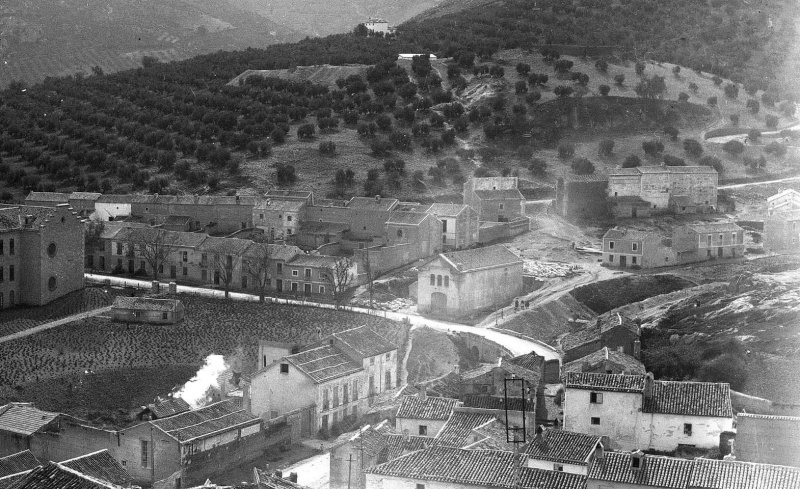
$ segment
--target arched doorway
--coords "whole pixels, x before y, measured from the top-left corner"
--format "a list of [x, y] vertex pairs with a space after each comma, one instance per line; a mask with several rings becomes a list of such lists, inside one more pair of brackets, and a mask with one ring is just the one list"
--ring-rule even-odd
[[445, 293], [439, 292], [433, 292], [431, 295], [431, 305], [433, 312], [447, 312], [447, 297]]

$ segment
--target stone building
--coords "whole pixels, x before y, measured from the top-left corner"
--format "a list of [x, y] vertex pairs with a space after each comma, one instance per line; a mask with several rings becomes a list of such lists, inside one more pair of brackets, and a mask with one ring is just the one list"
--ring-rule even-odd
[[488, 307], [506, 303], [522, 293], [522, 272], [523, 260], [502, 245], [493, 245], [488, 247], [457, 251], [441, 254], [419, 267], [417, 287], [418, 287], [418, 311], [442, 314], [465, 314]]
[[678, 264], [690, 263], [718, 258], [730, 258], [743, 257], [745, 252], [744, 237], [744, 230], [733, 222], [720, 222], [714, 223], [691, 224], [674, 228], [672, 235], [672, 246]]
[[767, 198], [768, 213], [769, 217], [776, 213], [796, 210], [800, 210], [800, 192], [793, 189], [786, 189], [778, 193]]
[[14, 453], [0, 458], [0, 487], [6, 488], [11, 487], [11, 485], [22, 478], [33, 470], [42, 465], [42, 464], [28, 449], [20, 452]]
[[780, 416], [743, 413], [737, 414], [737, 431], [733, 453], [738, 461], [746, 462], [765, 463], [796, 467], [800, 467], [800, 417]]
[[115, 298], [111, 311], [113, 320], [123, 322], [145, 323], [156, 324], [175, 324], [183, 320], [185, 314], [183, 304], [180, 300], [174, 299], [161, 299], [138, 297], [124, 297], [120, 296]]
[[645, 375], [646, 371], [644, 366], [641, 361], [632, 356], [613, 349], [606, 346], [595, 352], [567, 363], [563, 367], [563, 372], [586, 372], [595, 373]]
[[450, 417], [455, 407], [464, 404], [457, 399], [441, 397], [428, 397], [424, 386], [416, 396], [404, 396], [396, 414], [395, 423], [397, 431], [402, 434], [424, 437], [436, 437]]
[[645, 217], [649, 215], [673, 212], [678, 213], [687, 213], [692, 210], [702, 213], [715, 211], [717, 202], [718, 173], [713, 168], [705, 166], [641, 166], [634, 168], [622, 168], [610, 169], [608, 173], [608, 196], [611, 212], [616, 217]]
[[640, 354], [640, 329], [637, 323], [631, 319], [618, 313], [605, 313], [579, 330], [568, 333], [561, 339], [561, 347], [564, 353], [563, 362], [571, 362], [602, 349], [607, 348], [637, 358]]
[[62, 203], [52, 207], [21, 206], [0, 208], [0, 310], [22, 304], [36, 306], [46, 304], [69, 293], [83, 288], [84, 248], [83, 222], [67, 204]]
[[556, 197], [554, 203], [554, 209], [557, 214], [567, 218], [592, 218], [603, 217], [608, 214], [607, 192], [609, 180], [607, 176], [598, 174], [583, 175], [568, 174], [558, 178], [556, 186]]
[[305, 210], [308, 203], [304, 200], [290, 200], [269, 199], [257, 204], [253, 209], [253, 215], [252, 219], [254, 226], [264, 230], [271, 240], [279, 239], [282, 240], [297, 234], [301, 223], [305, 218]]
[[765, 218], [763, 234], [763, 248], [769, 253], [797, 253], [800, 249], [800, 210], [791, 210], [774, 213]]
[[649, 450], [672, 451], [683, 445], [709, 449], [719, 447], [720, 433], [733, 430], [733, 416], [728, 383], [654, 381], [651, 375], [613, 375], [593, 373], [568, 373], [564, 376], [565, 393], [564, 402], [564, 429], [606, 437], [610, 438], [610, 448], [626, 450]]
[[443, 250], [448, 250], [466, 248], [477, 242], [478, 236], [478, 221], [476, 212], [470, 207], [464, 204], [447, 204], [435, 203], [424, 211], [435, 216], [441, 221], [441, 246]]
[[463, 203], [471, 207], [476, 213], [479, 221], [506, 222], [525, 215], [524, 208], [524, 198], [518, 188], [518, 177], [488, 177], [486, 178], [470, 178], [463, 186]]
[[589, 467], [597, 454], [602, 451], [603, 447], [600, 436], [554, 429], [545, 429], [539, 426], [532, 441], [525, 446], [524, 452], [527, 457], [526, 466], [532, 468], [577, 474], [587, 475]]
[[603, 238], [603, 263], [608, 266], [623, 268], [651, 268], [674, 265], [676, 264], [676, 255], [672, 248], [672, 243], [671, 239], [663, 236], [656, 232], [616, 227], [606, 232]]
[[259, 368], [244, 386], [245, 403], [253, 414], [269, 421], [299, 409], [311, 414], [311, 419], [302, 419], [304, 433], [314, 434], [319, 430], [327, 431], [346, 417], [358, 418], [366, 409], [375, 395], [397, 388], [396, 378], [399, 366], [397, 347], [365, 325], [335, 334], [316, 345], [295, 351], [289, 345], [272, 345], [267, 351], [260, 347]]
[[365, 26], [370, 33], [376, 33], [389, 34], [390, 30], [388, 22], [384, 19], [378, 18], [369, 18], [367, 22], [364, 23]]

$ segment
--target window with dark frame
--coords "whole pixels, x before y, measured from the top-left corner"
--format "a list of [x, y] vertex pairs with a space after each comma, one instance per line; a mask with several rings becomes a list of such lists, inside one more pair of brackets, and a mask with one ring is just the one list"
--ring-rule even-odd
[[600, 418], [598, 417], [591, 417], [591, 421], [590, 419], [592, 425], [600, 425]]
[[282, 363], [280, 366], [280, 373], [284, 374], [288, 374], [289, 372], [289, 364], [287, 363]]
[[684, 435], [688, 436], [692, 436], [692, 424], [690, 423], [684, 423]]
[[591, 392], [590, 395], [590, 403], [597, 404], [602, 404], [603, 402], [603, 393]]

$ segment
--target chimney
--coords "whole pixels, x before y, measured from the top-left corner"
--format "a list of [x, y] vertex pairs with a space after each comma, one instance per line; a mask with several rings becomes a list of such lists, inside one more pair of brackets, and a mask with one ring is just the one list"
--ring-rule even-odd
[[423, 400], [424, 402], [427, 398], [426, 385], [424, 384], [420, 384], [418, 388], [419, 389], [418, 394], [419, 399]]
[[460, 374], [460, 368], [459, 364], [455, 364], [453, 367], [453, 373], [458, 374], [456, 375]]
[[540, 442], [544, 440], [545, 436], [545, 428], [543, 425], [539, 425], [536, 427], [535, 434], [535, 441], [539, 441]]
[[653, 395], [653, 390], [654, 378], [652, 372], [646, 372], [644, 388], [643, 392], [645, 399], [650, 399]]
[[381, 199], [381, 196], [379, 194], [375, 196], [376, 203], [377, 201], [378, 203]]
[[404, 429], [403, 432], [403, 438], [406, 443], [408, 443], [410, 440], [410, 436], [409, 431], [408, 429]]
[[298, 479], [298, 476], [296, 472], [290, 472], [289, 477], [289, 481], [296, 484]]
[[640, 471], [643, 469], [645, 462], [645, 454], [640, 450], [631, 453], [631, 468], [635, 471]]
[[594, 452], [594, 459], [597, 460], [603, 460], [604, 458], [604, 447], [602, 443], [598, 443], [595, 447]]
[[618, 319], [618, 325], [620, 325], [620, 327], [623, 323], [623, 321], [620, 313], [617, 313]]
[[283, 474], [281, 470], [277, 470], [277, 468], [274, 473], [275, 476], [279, 478], [282, 478], [283, 476]]
[[637, 340], [634, 340], [633, 351], [633, 356], [638, 360], [640, 359], [641, 353], [641, 342], [639, 339], [635, 339]]

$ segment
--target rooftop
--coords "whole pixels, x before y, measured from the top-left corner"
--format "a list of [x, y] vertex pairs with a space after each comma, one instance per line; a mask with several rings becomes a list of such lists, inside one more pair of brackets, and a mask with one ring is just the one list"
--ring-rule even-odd
[[167, 246], [195, 248], [202, 244], [205, 239], [209, 238], [207, 234], [198, 233], [171, 231], [155, 228], [134, 228], [124, 227], [116, 234], [115, 239], [120, 241], [139, 242], [141, 241], [150, 243], [159, 242]]
[[40, 465], [40, 462], [28, 449], [20, 452], [0, 458], [0, 478], [19, 473], [29, 471]]
[[221, 401], [199, 409], [186, 412], [162, 419], [149, 421], [151, 424], [178, 441], [183, 443], [246, 426], [260, 424], [260, 418], [252, 415], [230, 401]]
[[287, 361], [293, 365], [317, 383], [322, 383], [337, 378], [342, 377], [361, 370], [362, 366], [356, 363], [339, 349], [330, 345], [325, 345], [285, 357]]
[[564, 336], [561, 341], [562, 348], [565, 352], [590, 342], [595, 341], [602, 335], [615, 328], [619, 327], [630, 332], [631, 336], [639, 337], [639, 326], [631, 319], [618, 313], [611, 312], [601, 315], [594, 321], [588, 324], [581, 330], [569, 333]]
[[400, 418], [435, 420], [448, 420], [453, 412], [454, 408], [463, 404], [457, 399], [438, 397], [428, 397], [424, 399], [417, 396], [402, 396], [404, 397], [395, 417]]
[[767, 198], [767, 202], [771, 202], [778, 199], [785, 197], [794, 196], [800, 198], [800, 192], [794, 189], [785, 189]]
[[376, 197], [378, 198], [364, 197], [352, 197], [346, 207], [360, 210], [381, 211], [389, 211], [399, 204], [399, 200], [392, 198], [384, 198]]
[[479, 366], [473, 369], [461, 373], [461, 378], [465, 380], [473, 379], [484, 375], [490, 372], [498, 366], [494, 363], [486, 363]]
[[333, 256], [314, 254], [298, 253], [286, 263], [289, 265], [298, 266], [326, 268], [331, 268], [335, 266], [339, 258]]
[[687, 225], [688, 228], [698, 233], [732, 232], [741, 230], [743, 229], [733, 222], [724, 222], [720, 223], [714, 223], [692, 224]]
[[724, 383], [659, 381], [654, 381], [652, 396], [646, 397], [641, 411], [647, 413], [676, 414], [698, 416], [729, 417], [733, 416], [731, 404], [729, 384]]
[[594, 368], [605, 363], [606, 361], [618, 365], [625, 371], [630, 374], [639, 375], [644, 375], [646, 372], [644, 365], [638, 360], [631, 356], [605, 347], [601, 349], [577, 360], [565, 364], [563, 368], [563, 372], [580, 372], [584, 371], [584, 367]]
[[45, 465], [38, 467], [27, 474], [23, 478], [19, 479], [9, 486], [9, 489], [119, 489], [121, 486], [87, 475], [57, 463], [47, 462]]
[[342, 344], [363, 357], [370, 357], [397, 350], [398, 346], [392, 343], [366, 325], [339, 332], [332, 335], [335, 339], [337, 345]]
[[[646, 455], [641, 468], [636, 469], [632, 467], [631, 454], [622, 452], [605, 452], [602, 459], [595, 458], [589, 468], [588, 479], [649, 487], [654, 487], [672, 489], [687, 489], [693, 466], [693, 461], [677, 458]], [[717, 486], [716, 489], [728, 489], [728, 486]]]
[[[463, 407], [493, 410], [506, 410], [506, 405], [505, 398], [486, 395], [468, 395], [464, 397], [463, 403]], [[512, 411], [523, 411], [523, 398], [508, 397], [508, 409]], [[526, 408], [531, 409], [530, 405]]]
[[57, 418], [59, 414], [40, 410], [28, 403], [10, 403], [0, 407], [0, 431], [4, 431], [26, 436], [33, 434], [47, 425]]
[[694, 468], [689, 479], [689, 487], [693, 489], [765, 489], [769, 488], [792, 489], [800, 489], [800, 468], [765, 464], [731, 461], [704, 459], [694, 459]]
[[461, 204], [433, 203], [427, 210], [428, 213], [438, 216], [456, 216], [469, 207], [463, 204]]
[[459, 272], [466, 272], [474, 270], [507, 266], [514, 264], [522, 263], [523, 260], [503, 245], [493, 245], [486, 247], [457, 251], [442, 254], [438, 255], [453, 268]]
[[391, 214], [385, 224], [404, 225], [419, 225], [427, 218], [429, 214], [421, 212], [400, 211], [396, 211]]
[[177, 310], [180, 301], [176, 299], [160, 299], [141, 297], [137, 297], [117, 296], [114, 300], [112, 307], [115, 309], [127, 309], [147, 311], [160, 311], [173, 312]]
[[494, 415], [483, 413], [474, 413], [454, 411], [434, 439], [437, 446], [462, 447], [468, 444], [473, 430], [479, 427], [491, 422], [496, 419]]
[[567, 372], [564, 377], [564, 383], [566, 388], [570, 388], [622, 392], [640, 393], [644, 390], [645, 376], [639, 375], [608, 374], [580, 372]]
[[105, 481], [121, 486], [130, 486], [132, 482], [132, 478], [124, 468], [110, 454], [106, 449], [98, 451], [58, 463], [62, 466], [76, 471], [86, 476]]
[[668, 173], [711, 174], [718, 174], [714, 168], [707, 166], [677, 166], [653, 165], [651, 166], [641, 166], [633, 168], [614, 168], [607, 170], [610, 176], [646, 174]]
[[295, 190], [288, 190], [272, 189], [265, 193], [264, 197], [273, 199], [284, 198], [309, 199], [313, 195], [313, 191]]
[[657, 232], [628, 228], [616, 228], [609, 229], [605, 234], [603, 238], [606, 239], [620, 239], [641, 240], [645, 240], [656, 236], [660, 237]]
[[540, 460], [581, 465], [586, 465], [589, 456], [602, 439], [598, 436], [555, 429], [545, 429], [532, 440], [525, 448], [525, 452], [529, 457]]
[[514, 188], [515, 189], [498, 189], [494, 190], [488, 189], [480, 189], [472, 191], [483, 200], [495, 200], [518, 199], [523, 200], [524, 198], [518, 189]]
[[48, 192], [30, 192], [25, 199], [26, 202], [30, 201], [35, 202], [43, 202], [66, 203], [69, 201], [70, 193]]
[[263, 210], [289, 212], [296, 212], [302, 210], [306, 204], [306, 200], [290, 200], [268, 199], [255, 206], [255, 209], [259, 210]]
[[151, 412], [153, 416], [159, 419], [164, 418], [192, 410], [191, 409], [190, 405], [183, 399], [179, 397], [172, 397], [150, 405], [145, 407]]
[[385, 461], [389, 461], [399, 457], [405, 453], [420, 450], [426, 448], [426, 445], [432, 443], [432, 439], [430, 437], [410, 435], [406, 436], [401, 434], [388, 433], [384, 435], [387, 443], [387, 451], [381, 460]]
[[270, 474], [266, 471], [254, 467], [254, 481], [259, 489], [307, 489], [306, 486], [291, 482], [290, 480]]
[[563, 180], [567, 183], [576, 182], [608, 182], [608, 176], [601, 174], [596, 173], [587, 175], [581, 175], [569, 173], [562, 176]]

